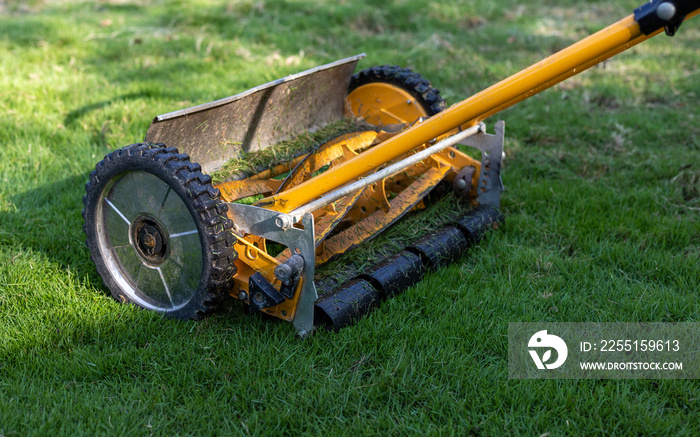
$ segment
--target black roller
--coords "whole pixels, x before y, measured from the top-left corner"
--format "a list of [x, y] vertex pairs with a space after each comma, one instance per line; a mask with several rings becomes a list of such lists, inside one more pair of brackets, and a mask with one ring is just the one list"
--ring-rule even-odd
[[456, 261], [466, 252], [468, 248], [480, 240], [488, 230], [496, 228], [505, 221], [499, 210], [490, 206], [479, 206], [451, 225], [444, 227], [401, 252], [382, 261], [364, 273], [338, 287], [333, 291], [317, 300], [315, 304], [314, 325], [318, 327], [323, 326], [329, 329], [338, 330], [349, 325], [379, 305], [381, 299], [393, 297], [421, 280], [427, 268], [435, 269]]
[[385, 259], [381, 262], [359, 277], [368, 281], [378, 290], [383, 298], [390, 298], [402, 292], [409, 287], [417, 283], [422, 279], [424, 272], [424, 267], [420, 256], [407, 251], [405, 251]]
[[495, 207], [482, 205], [468, 212], [460, 219], [452, 224], [460, 229], [471, 242], [477, 242], [482, 239], [485, 233], [490, 229], [495, 229], [499, 225], [504, 223], [504, 218], [500, 211]]
[[379, 292], [367, 281], [359, 278], [348, 281], [335, 290], [317, 300], [315, 304], [314, 319], [314, 325], [319, 326], [324, 326], [329, 329], [338, 330], [350, 324], [370, 311], [379, 304], [380, 298]]
[[411, 251], [420, 256], [426, 266], [435, 269], [449, 264], [458, 260], [469, 246], [469, 241], [461, 230], [453, 226], [446, 226], [434, 233], [425, 237], [415, 244], [407, 248], [407, 251]]

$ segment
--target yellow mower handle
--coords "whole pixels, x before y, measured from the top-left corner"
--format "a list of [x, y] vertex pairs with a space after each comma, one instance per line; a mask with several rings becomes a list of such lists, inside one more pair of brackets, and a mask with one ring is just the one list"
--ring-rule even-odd
[[256, 206], [287, 213], [365, 174], [371, 173], [388, 162], [455, 129], [470, 127], [495, 114], [652, 37], [664, 30], [672, 35], [682, 22], [700, 13], [700, 0], [655, 0], [636, 9], [635, 13], [490, 87], [416, 125], [326, 172], [279, 194], [259, 201]]

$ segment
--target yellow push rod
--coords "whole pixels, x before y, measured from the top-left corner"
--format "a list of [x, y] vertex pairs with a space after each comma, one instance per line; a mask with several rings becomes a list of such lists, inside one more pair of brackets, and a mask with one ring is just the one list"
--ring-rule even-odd
[[[601, 62], [659, 33], [644, 35], [634, 17], [631, 15], [584, 39], [445, 110], [324, 173], [277, 195], [259, 201], [256, 205], [282, 212], [289, 212], [328, 192], [346, 184], [357, 177], [377, 169], [391, 160], [456, 128], [473, 126], [487, 117], [505, 109]], [[686, 18], [698, 14], [697, 10]]]

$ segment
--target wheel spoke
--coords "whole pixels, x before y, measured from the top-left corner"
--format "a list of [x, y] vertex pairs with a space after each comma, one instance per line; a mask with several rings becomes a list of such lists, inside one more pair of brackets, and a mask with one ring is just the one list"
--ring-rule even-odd
[[135, 192], [135, 187], [132, 172], [121, 177], [117, 178], [107, 194], [104, 201], [125, 221], [129, 224], [138, 216], [138, 210], [133, 201], [133, 196]]
[[195, 230], [188, 231], [171, 235], [170, 236], [171, 239], [195, 234], [199, 232], [195, 229]]
[[162, 271], [160, 267], [158, 267], [157, 270], [159, 274], [163, 284], [164, 288], [169, 300], [172, 307], [176, 306], [175, 305], [173, 301], [172, 296]]
[[158, 212], [155, 216], [158, 218], [161, 214], [163, 210], [163, 208], [169, 196], [172, 191], [172, 187], [168, 187], [168, 189], [162, 202], [160, 208]]
[[120, 270], [123, 276], [129, 281], [135, 285], [138, 281], [140, 272], [143, 267], [142, 261], [138, 256], [132, 246], [124, 246], [112, 248], [112, 252], [113, 252], [117, 261], [121, 266]]
[[172, 308], [172, 302], [169, 296], [169, 292], [160, 272], [158, 268], [154, 268], [144, 265], [139, 276], [137, 284], [137, 294], [136, 298], [141, 299], [145, 306], [149, 306], [158, 309]]
[[130, 224], [130, 220], [126, 218], [124, 214], [107, 198], [105, 198], [105, 202], [124, 220], [127, 224], [128, 225]]
[[142, 262], [139, 268], [138, 275], [136, 280], [136, 284], [140, 283], [141, 279], [141, 276], [142, 272], [145, 268], [145, 267]]
[[170, 240], [170, 248], [169, 259], [174, 261], [182, 266], [187, 266], [195, 264], [197, 268], [196, 270], [199, 271], [201, 267], [199, 264], [202, 258], [201, 251], [199, 244], [200, 243], [198, 234], [192, 234], [185, 237]]
[[130, 244], [129, 237], [129, 223], [119, 209], [115, 208], [111, 202], [107, 199], [105, 199], [104, 218], [102, 222], [107, 246], [112, 249], [120, 247], [128, 246]]
[[138, 207], [138, 215], [148, 214], [155, 217], [161, 211], [164, 200], [168, 197], [168, 192], [170, 188], [164, 181], [152, 174], [145, 172], [132, 172], [132, 180], [134, 191], [129, 194], [129, 199], [134, 205]]
[[191, 232], [196, 233], [196, 224], [190, 212], [181, 198], [175, 193], [171, 193], [165, 201], [158, 217], [170, 234], [171, 238], [176, 238], [180, 236], [187, 235]]

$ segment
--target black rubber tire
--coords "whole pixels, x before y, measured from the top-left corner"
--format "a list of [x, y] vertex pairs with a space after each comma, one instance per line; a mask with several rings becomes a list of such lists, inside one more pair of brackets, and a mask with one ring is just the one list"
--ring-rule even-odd
[[[215, 310], [230, 285], [236, 270], [234, 262], [238, 256], [234, 248], [236, 238], [231, 232], [234, 223], [226, 216], [228, 208], [219, 198], [220, 192], [212, 187], [210, 177], [202, 173], [199, 164], [191, 163], [187, 154], [178, 154], [177, 149], [159, 144], [144, 143], [131, 145], [108, 154], [96, 167], [90, 175], [83, 198], [84, 208], [82, 212], [87, 246], [97, 270], [113, 297], [119, 301], [162, 312], [171, 317], [182, 319], [198, 319]], [[132, 221], [112, 206], [127, 224], [116, 225], [128, 228], [128, 244], [123, 245], [126, 260], [120, 259], [116, 249], [110, 249], [108, 243], [111, 224], [107, 218], [111, 210], [107, 205], [109, 192], [128, 173], [140, 175], [167, 185], [167, 191], [160, 207], [161, 212], [172, 189], [180, 199], [173, 197], [172, 203], [179, 206], [182, 216], [188, 221], [187, 210], [191, 216], [191, 222], [197, 229], [184, 234], [172, 235], [164, 228], [162, 261], [178, 265], [170, 249], [178, 244], [190, 251], [189, 256], [199, 260], [199, 254], [192, 244], [180, 243], [173, 238], [186, 234], [192, 235], [187, 241], [196, 241], [194, 234], [198, 235], [201, 248], [201, 274], [195, 265], [191, 281], [185, 285], [175, 284], [184, 289], [183, 304], [175, 305], [165, 278], [159, 268], [148, 267], [159, 272], [172, 308], [163, 308], [149, 302], [148, 294], [128, 274], [128, 267], [123, 266], [130, 262], [139, 269], [139, 281], [144, 267], [148, 266], [139, 253], [132, 230], [137, 220]], [[129, 196], [122, 198], [129, 208], [140, 208], [128, 202]], [[143, 267], [132, 261], [143, 262]]]
[[376, 66], [360, 71], [352, 76], [348, 89], [349, 93], [363, 85], [380, 82], [387, 83], [400, 87], [412, 95], [423, 108], [429, 116], [435, 115], [446, 108], [446, 104], [438, 89], [432, 87], [431, 83], [420, 75], [407, 68], [396, 66], [383, 65], [381, 66]]

